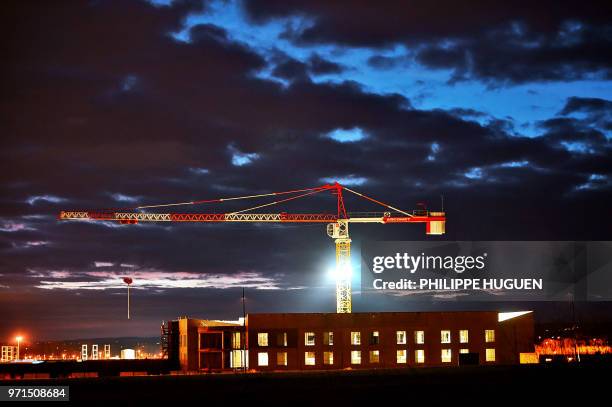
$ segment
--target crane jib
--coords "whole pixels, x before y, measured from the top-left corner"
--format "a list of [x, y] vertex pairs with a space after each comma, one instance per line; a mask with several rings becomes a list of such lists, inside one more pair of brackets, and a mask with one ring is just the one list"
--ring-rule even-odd
[[[322, 223], [337, 222], [340, 218], [334, 214], [313, 214], [305, 213], [299, 214], [277, 213], [154, 213], [128, 212], [104, 212], [82, 211], [61, 211], [59, 220], [82, 220], [115, 221], [128, 224], [142, 222], [287, 222]], [[446, 217], [433, 212], [428, 216], [385, 216], [351, 217], [345, 219], [351, 223], [410, 223], [445, 222]]]

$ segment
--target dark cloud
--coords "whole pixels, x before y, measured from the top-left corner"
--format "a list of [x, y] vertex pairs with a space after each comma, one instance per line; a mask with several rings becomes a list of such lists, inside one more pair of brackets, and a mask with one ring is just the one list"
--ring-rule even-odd
[[275, 66], [271, 73], [274, 77], [290, 80], [299, 80], [306, 81], [310, 80], [311, 75], [316, 75], [337, 74], [345, 71], [345, 67], [339, 64], [330, 61], [322, 57], [315, 52], [304, 62], [300, 61], [285, 54], [277, 50], [273, 55], [271, 59]]
[[560, 113], [564, 115], [577, 112], [594, 113], [604, 113], [609, 115], [612, 111], [612, 102], [610, 101], [598, 98], [586, 98], [572, 97], [567, 100], [567, 102], [565, 106]]
[[295, 59], [291, 58], [287, 58], [286, 60], [280, 63], [273, 69], [272, 74], [273, 76], [289, 80], [309, 80], [308, 69], [308, 65]]
[[[272, 57], [274, 75], [287, 79], [286, 86], [257, 75], [268, 67], [268, 60], [215, 25], [198, 25], [191, 29], [191, 42], [179, 42], [167, 33], [177, 30], [186, 13], [201, 6], [177, 3], [172, 7], [153, 7], [144, 2], [48, 4], [43, 14], [18, 1], [1, 27], [10, 43], [3, 66], [2, 128], [4, 145], [0, 153], [0, 286], [0, 309], [14, 298], [33, 313], [53, 307], [68, 332], [84, 329], [109, 333], [119, 306], [112, 302], [121, 291], [113, 287], [103, 291], [43, 289], [46, 282], [101, 284], [111, 274], [138, 273], [172, 279], [172, 274], [243, 276], [249, 272], [278, 283], [276, 294], [252, 289], [251, 309], [274, 311], [315, 310], [320, 303], [333, 310], [333, 287], [322, 282], [333, 256], [333, 246], [322, 225], [144, 225], [128, 226], [56, 221], [59, 209], [109, 208], [232, 196], [320, 185], [326, 178], [364, 179], [356, 188], [406, 209], [425, 199], [435, 209], [443, 193], [448, 213], [448, 239], [607, 239], [612, 226], [609, 210], [612, 155], [599, 121], [573, 115], [584, 111], [604, 118], [610, 103], [571, 98], [560, 114], [540, 123], [541, 137], [527, 138], [512, 134], [513, 122], [506, 118], [484, 118], [479, 112], [461, 107], [449, 111], [416, 109], [404, 95], [374, 93], [351, 81], [314, 83], [308, 76], [345, 70], [315, 54], [302, 63], [280, 54]], [[198, 315], [208, 310], [225, 319], [239, 314], [214, 304], [236, 304], [236, 289], [155, 288], [146, 289], [138, 300], [148, 323], [156, 328], [160, 319], [187, 313]], [[365, 226], [352, 229], [356, 249], [363, 239], [398, 240], [423, 239], [423, 226]], [[334, 197], [329, 194], [282, 207], [289, 212], [334, 212]], [[342, 143], [324, 136], [335, 129], [361, 129], [366, 136], [359, 141]], [[177, 210], [221, 212], [240, 209], [247, 205], [179, 207]], [[370, 205], [347, 196], [349, 210], [372, 210]], [[82, 325], [77, 319], [78, 306], [100, 325]], [[566, 148], [567, 141], [588, 143], [587, 153]], [[285, 291], [297, 287], [310, 287], [305, 290]], [[97, 267], [96, 262], [114, 265]]]
[[322, 57], [318, 54], [314, 53], [308, 60], [311, 72], [318, 74], [337, 74], [342, 72], [346, 69], [342, 65], [330, 61]]
[[474, 109], [468, 108], [454, 108], [448, 110], [448, 113], [456, 115], [460, 117], [468, 117], [479, 118], [489, 116], [485, 113]]
[[612, 131], [612, 102], [608, 100], [597, 98], [586, 98], [572, 97], [568, 99], [566, 104], [560, 112], [560, 115], [565, 115], [580, 114], [584, 115], [582, 122], [591, 125], [608, 132]]
[[[324, 1], [255, 1], [244, 2], [248, 15], [256, 22], [287, 16], [301, 16], [311, 22], [302, 29], [290, 26], [285, 36], [300, 44], [337, 44], [345, 46], [361, 46], [377, 48], [405, 45], [418, 62], [430, 68], [453, 70], [454, 80], [477, 79], [490, 83], [520, 83], [536, 81], [575, 79], [598, 75], [609, 79], [612, 75], [612, 61], [610, 57], [612, 34], [610, 27], [612, 8], [607, 2], [549, 1], [522, 4], [491, 1], [471, 2], [469, 6], [453, 1], [433, 2], [421, 1], [408, 3], [400, 1], [386, 1], [373, 8], [371, 2], [363, 1], [330, 2]], [[380, 69], [398, 65], [403, 58], [380, 56], [370, 57], [369, 64]]]
[[607, 56], [612, 46], [612, 32], [609, 27], [582, 27], [570, 32], [561, 31], [551, 34], [523, 32], [508, 26], [504, 28], [492, 29], [475, 38], [458, 39], [446, 44], [438, 44], [434, 43], [426, 45], [416, 53], [416, 60], [426, 67], [437, 69], [448, 69], [453, 71], [451, 82], [470, 79], [480, 79], [492, 85], [561, 80], [577, 80], [595, 76], [604, 79], [612, 79], [612, 60]]

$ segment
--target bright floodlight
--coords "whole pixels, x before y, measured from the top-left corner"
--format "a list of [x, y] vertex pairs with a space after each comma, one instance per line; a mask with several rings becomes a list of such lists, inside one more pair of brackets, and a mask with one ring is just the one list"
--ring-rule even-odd
[[22, 336], [18, 336], [15, 338], [17, 342], [21, 342], [23, 339], [23, 337]]
[[348, 264], [344, 264], [344, 265], [337, 267], [332, 267], [329, 271], [328, 273], [333, 280], [350, 280], [352, 276], [352, 270], [350, 265]]

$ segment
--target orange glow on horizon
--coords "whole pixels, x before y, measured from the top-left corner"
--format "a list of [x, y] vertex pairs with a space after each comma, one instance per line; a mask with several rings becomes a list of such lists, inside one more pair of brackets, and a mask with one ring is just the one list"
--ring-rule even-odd
[[608, 354], [612, 353], [612, 348], [605, 339], [594, 338], [586, 340], [575, 340], [571, 338], [560, 338], [556, 339], [552, 338], [547, 338], [535, 345], [535, 350], [538, 355], [564, 355], [566, 356], [573, 355], [577, 353], [583, 355]]

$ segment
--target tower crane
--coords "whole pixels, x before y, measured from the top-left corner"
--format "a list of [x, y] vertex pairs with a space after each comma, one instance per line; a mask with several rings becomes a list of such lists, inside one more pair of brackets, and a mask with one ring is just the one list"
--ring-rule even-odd
[[[335, 182], [317, 187], [234, 197], [165, 204], [139, 206], [133, 208], [75, 211], [60, 211], [59, 220], [84, 220], [117, 222], [121, 224], [135, 224], [143, 222], [226, 222], [269, 223], [327, 223], [327, 235], [334, 239], [336, 248], [336, 293], [337, 313], [350, 313], [352, 309], [351, 292], [350, 254], [351, 241], [349, 231], [349, 223], [371, 223], [386, 224], [409, 223], [425, 223], [425, 234], [430, 235], [441, 235], [445, 233], [445, 212], [432, 212], [423, 207], [410, 213], [361, 193]], [[337, 198], [336, 213], [257, 213], [252, 211], [317, 194], [330, 191]], [[209, 204], [263, 198], [276, 196], [276, 200], [233, 212], [223, 213], [148, 212], [153, 209], [192, 205]], [[347, 192], [386, 208], [384, 212], [348, 213], [344, 201], [343, 192]]]

